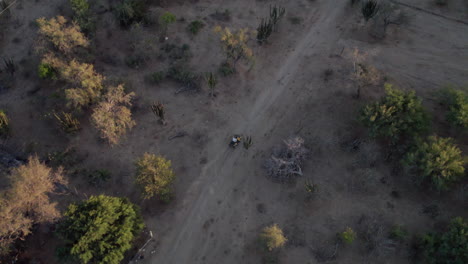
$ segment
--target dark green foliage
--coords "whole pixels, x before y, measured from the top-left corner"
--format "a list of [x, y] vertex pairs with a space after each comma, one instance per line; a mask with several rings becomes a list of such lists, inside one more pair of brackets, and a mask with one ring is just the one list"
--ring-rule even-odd
[[265, 42], [270, 36], [275, 29], [276, 31], [277, 25], [279, 22], [283, 17], [285, 13], [285, 8], [276, 6], [272, 7], [270, 7], [270, 14], [268, 19], [263, 19], [257, 29], [257, 41], [261, 44]]
[[231, 75], [235, 73], [236, 71], [235, 67], [234, 67], [230, 64], [231, 63], [225, 62], [221, 64], [219, 68], [219, 73], [223, 76], [225, 77]]
[[38, 76], [42, 79], [46, 79], [57, 80], [57, 72], [55, 68], [53, 68], [50, 64], [44, 63], [40, 63], [38, 69]]
[[168, 71], [167, 76], [171, 79], [181, 84], [187, 88], [193, 89], [197, 89], [199, 85], [198, 80], [199, 76], [194, 73], [187, 68], [186, 66], [182, 65], [173, 65]]
[[77, 259], [82, 263], [117, 264], [121, 262], [124, 257], [124, 253], [131, 248], [131, 244], [136, 235], [141, 231], [144, 226], [136, 206], [130, 202], [126, 198], [122, 198], [101, 195], [94, 196], [83, 202], [75, 204], [71, 204], [65, 214], [65, 218], [58, 228], [58, 232], [63, 239], [65, 244], [61, 251], [62, 253], [73, 257]]
[[147, 76], [147, 80], [152, 84], [158, 84], [163, 81], [166, 76], [165, 72], [161, 71], [159, 71], [157, 72], [151, 73], [151, 74]]
[[454, 125], [461, 128], [468, 129], [468, 92], [464, 90], [455, 89], [451, 87], [447, 87], [441, 91], [441, 103], [448, 108], [447, 120]]
[[389, 237], [394, 240], [403, 241], [407, 238], [408, 234], [407, 230], [405, 229], [400, 225], [396, 225], [394, 226], [393, 226], [390, 232]]
[[257, 29], [257, 41], [261, 44], [265, 42], [273, 32], [273, 25], [270, 20], [262, 19], [261, 23], [260, 24]]
[[118, 21], [122, 27], [127, 27], [134, 23], [144, 22], [146, 19], [146, 5], [145, 0], [124, 0], [114, 8], [114, 13]]
[[215, 75], [211, 72], [205, 75], [205, 79], [207, 83], [210, 90], [210, 94], [213, 98], [214, 96], [214, 90], [217, 84], [217, 79]]
[[3, 59], [5, 65], [4, 70], [8, 73], [13, 76], [15, 74], [16, 70], [16, 65], [12, 59], [10, 58], [8, 59]]
[[202, 21], [196, 20], [194, 21], [193, 21], [187, 26], [187, 30], [192, 34], [194, 35], [198, 34], [199, 31], [204, 27], [204, 23]]
[[431, 264], [464, 264], [468, 263], [468, 223], [463, 218], [459, 217], [452, 220], [448, 228], [447, 232], [439, 233], [430, 233], [425, 235], [422, 240], [424, 263]]
[[244, 148], [248, 150], [252, 145], [253, 144], [252, 139], [252, 137], [250, 136], [246, 136], [243, 143]]
[[80, 27], [83, 32], [88, 34], [93, 31], [94, 31], [95, 27], [95, 23], [93, 18], [92, 18], [90, 10], [90, 6], [88, 0], [70, 0], [70, 3], [72, 7], [74, 14], [73, 18], [74, 20]]
[[125, 60], [125, 63], [129, 68], [136, 69], [142, 68], [146, 63], [144, 56], [139, 54], [129, 55]]
[[377, 1], [375, 0], [366, 0], [363, 4], [361, 10], [362, 13], [366, 21], [376, 16], [379, 10], [379, 5]]
[[340, 239], [344, 242], [348, 244], [350, 244], [355, 240], [357, 235], [356, 234], [354, 230], [349, 227], [347, 227], [347, 229], [339, 234]]
[[278, 6], [274, 5], [276, 6], [270, 7], [270, 20], [272, 24], [275, 31], [279, 22], [283, 17], [285, 13], [285, 8]]
[[8, 137], [10, 129], [9, 124], [9, 120], [6, 114], [3, 110], [0, 109], [0, 138]]
[[99, 170], [95, 170], [89, 173], [88, 178], [88, 183], [94, 186], [101, 186], [110, 179], [110, 175], [111, 175], [110, 171], [109, 171], [105, 169], [101, 169]]
[[360, 121], [366, 126], [370, 128], [370, 135], [373, 137], [382, 137], [391, 140], [392, 143], [396, 143], [405, 137], [412, 137], [417, 136], [426, 131], [429, 125], [429, 118], [423, 107], [420, 99], [416, 96], [414, 91], [408, 92], [393, 88], [391, 84], [385, 84], [386, 96], [382, 98], [379, 102], [373, 103], [366, 106], [361, 110]]
[[420, 181], [427, 180], [431, 181], [435, 188], [439, 190], [447, 189], [450, 184], [456, 181], [464, 175], [464, 165], [466, 164], [466, 160], [462, 155], [461, 151], [453, 142], [452, 138], [440, 138], [435, 136], [431, 136], [424, 142], [418, 141], [413, 150], [408, 152], [403, 162], [410, 171], [415, 173], [419, 177]]
[[168, 58], [169, 58], [174, 61], [180, 61], [184, 62], [188, 61], [191, 56], [192, 58], [192, 54], [190, 50], [190, 46], [188, 44], [184, 44], [180, 45], [172, 44], [166, 43], [168, 44], [164, 44], [161, 48], [161, 50], [167, 54]]

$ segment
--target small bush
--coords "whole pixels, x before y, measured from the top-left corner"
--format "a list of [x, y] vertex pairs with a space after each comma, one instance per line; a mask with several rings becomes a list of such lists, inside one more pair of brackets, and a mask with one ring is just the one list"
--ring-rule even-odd
[[127, 27], [134, 23], [138, 23], [146, 21], [146, 14], [147, 10], [145, 0], [124, 0], [114, 8], [114, 12], [115, 16], [119, 23], [123, 27]]
[[9, 120], [6, 114], [3, 110], [0, 109], [0, 138], [5, 137], [7, 137], [9, 134], [10, 127], [9, 126]]
[[66, 133], [74, 133], [80, 130], [80, 123], [77, 118], [75, 118], [72, 114], [63, 112], [59, 113], [54, 112], [53, 115], [59, 124], [62, 130]]
[[178, 64], [171, 67], [168, 71], [167, 76], [171, 79], [179, 83], [188, 88], [193, 89], [198, 89], [199, 86], [198, 81], [199, 76], [196, 74], [190, 71], [186, 66]]
[[347, 227], [346, 230], [339, 234], [340, 237], [342, 241], [348, 244], [351, 244], [356, 238], [356, 234], [353, 229], [352, 229], [349, 227]]
[[148, 82], [152, 84], [158, 84], [163, 81], [166, 76], [166, 73], [162, 71], [157, 71], [159, 72], [154, 72], [148, 75], [147, 78]]
[[461, 128], [468, 129], [468, 93], [464, 90], [460, 90], [450, 87], [441, 90], [441, 103], [448, 108], [447, 120], [454, 125]]
[[192, 21], [188, 26], [187, 29], [190, 33], [194, 35], [198, 34], [201, 29], [205, 26], [203, 22], [198, 20], [194, 20], [196, 21]]
[[456, 181], [464, 175], [466, 160], [462, 155], [461, 151], [453, 142], [452, 138], [440, 138], [435, 136], [431, 136], [424, 142], [417, 142], [413, 150], [409, 152], [404, 159], [404, 163], [410, 171], [414, 172], [421, 180], [419, 181], [427, 180], [431, 181], [435, 188], [439, 190], [447, 189], [450, 184]]
[[175, 175], [172, 169], [171, 161], [161, 156], [157, 156], [153, 154], [145, 153], [141, 159], [136, 162], [136, 166], [137, 170], [136, 175], [136, 181], [143, 189], [143, 199], [149, 199], [156, 196], [162, 201], [167, 202], [171, 200], [173, 194], [172, 187], [173, 182], [175, 179]]
[[287, 241], [286, 237], [284, 236], [283, 231], [279, 228], [277, 224], [274, 224], [263, 229], [259, 237], [261, 245], [266, 249], [269, 251], [274, 251], [272, 250], [278, 249], [284, 246]]
[[57, 72], [55, 68], [53, 68], [50, 64], [44, 63], [40, 63], [38, 69], [38, 76], [42, 79], [46, 79], [57, 80]]
[[91, 17], [90, 10], [90, 6], [88, 2], [88, 0], [70, 0], [71, 5], [74, 12], [74, 21], [79, 25], [83, 32], [88, 33], [89, 33], [94, 30], [95, 26], [94, 21]]
[[464, 264], [468, 263], [468, 223], [463, 218], [459, 217], [452, 220], [448, 228], [447, 232], [441, 233], [430, 233], [425, 235], [422, 242], [424, 263], [431, 264]]
[[404, 227], [400, 225], [396, 225], [394, 226], [393, 226], [390, 232], [389, 237], [392, 239], [400, 241], [404, 241], [407, 238], [408, 234], [407, 230], [403, 228]]
[[225, 62], [221, 64], [218, 71], [222, 76], [226, 77], [235, 73], [236, 73], [236, 69], [230, 63], [226, 62]]
[[392, 141], [392, 143], [396, 143], [405, 137], [414, 137], [426, 131], [429, 125], [429, 119], [427, 114], [423, 107], [420, 99], [416, 96], [414, 91], [406, 92], [394, 88], [389, 84], [385, 84], [386, 96], [381, 99], [380, 102], [373, 103], [366, 106], [362, 109], [360, 117], [361, 122], [366, 126], [370, 128], [370, 135], [373, 137], [383, 137]]
[[102, 186], [103, 183], [107, 182], [110, 178], [111, 172], [105, 169], [101, 169], [99, 170], [95, 170], [88, 174], [88, 183], [94, 186]]

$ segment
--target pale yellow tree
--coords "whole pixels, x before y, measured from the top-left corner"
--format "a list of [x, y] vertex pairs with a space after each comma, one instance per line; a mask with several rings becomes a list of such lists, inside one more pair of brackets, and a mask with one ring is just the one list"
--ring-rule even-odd
[[67, 26], [67, 20], [62, 16], [58, 16], [48, 20], [44, 17], [37, 19], [37, 23], [39, 27], [39, 33], [42, 37], [51, 42], [53, 46], [65, 54], [71, 53], [75, 47], [89, 47], [89, 42], [82, 32], [79, 26], [73, 23]]
[[143, 199], [149, 199], [156, 196], [161, 200], [167, 202], [172, 198], [172, 184], [175, 178], [175, 175], [172, 169], [170, 161], [159, 155], [157, 155], [146, 153], [136, 163], [137, 172], [136, 175], [136, 183], [142, 187], [143, 191]]
[[131, 111], [129, 107], [131, 107], [131, 101], [134, 96], [133, 92], [126, 94], [123, 85], [119, 85], [116, 87], [109, 87], [107, 92], [104, 96], [103, 100], [94, 108], [91, 119], [96, 128], [100, 131], [101, 137], [107, 140], [112, 146], [118, 143], [120, 138], [130, 129], [136, 124], [132, 117]]
[[42, 63], [49, 65], [57, 71], [60, 79], [70, 84], [74, 88], [69, 88], [65, 89], [66, 98], [68, 102], [68, 106], [80, 108], [89, 105], [98, 101], [101, 96], [103, 85], [104, 77], [95, 71], [93, 64], [81, 63], [74, 59], [67, 63], [63, 60], [56, 57], [50, 53], [44, 55]]
[[37, 156], [33, 156], [29, 158], [28, 163], [13, 169], [9, 177], [11, 187], [4, 192], [0, 194], [0, 252], [4, 253], [8, 251], [9, 246], [14, 240], [23, 238], [30, 233], [32, 225], [36, 223], [42, 223], [52, 221], [60, 216], [60, 212], [57, 208], [57, 204], [50, 201], [48, 194], [54, 193], [57, 183], [65, 183], [63, 178], [61, 169], [54, 171], [39, 160]]
[[259, 237], [262, 244], [264, 246], [270, 251], [283, 247], [287, 241], [286, 237], [284, 236], [283, 231], [279, 228], [277, 224], [273, 224], [273, 225], [268, 226], [263, 229]]
[[250, 60], [253, 59], [253, 52], [251, 48], [247, 44], [251, 36], [254, 32], [246, 28], [233, 31], [227, 27], [223, 28], [220, 26], [216, 26], [214, 31], [219, 34], [223, 49], [226, 54], [228, 62], [235, 64], [239, 60], [243, 58]]

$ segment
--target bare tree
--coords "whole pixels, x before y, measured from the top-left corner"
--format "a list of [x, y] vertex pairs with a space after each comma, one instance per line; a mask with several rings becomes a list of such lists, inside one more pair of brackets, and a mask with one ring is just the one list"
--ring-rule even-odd
[[281, 182], [287, 182], [295, 179], [295, 177], [303, 175], [302, 168], [302, 163], [306, 157], [309, 151], [304, 145], [304, 140], [300, 137], [293, 137], [284, 141], [285, 147], [275, 149], [272, 154], [270, 158], [266, 160], [265, 165], [268, 174], [273, 180]]

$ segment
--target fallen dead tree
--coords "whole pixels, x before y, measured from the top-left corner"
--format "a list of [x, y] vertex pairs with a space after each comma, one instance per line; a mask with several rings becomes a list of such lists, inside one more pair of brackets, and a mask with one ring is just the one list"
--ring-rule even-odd
[[302, 168], [302, 163], [305, 159], [309, 151], [304, 145], [304, 140], [300, 137], [293, 137], [284, 141], [284, 146], [280, 147], [274, 149], [272, 154], [270, 158], [266, 160], [265, 165], [266, 170], [268, 175], [272, 180], [280, 182], [288, 182], [292, 181], [297, 177], [303, 175]]

